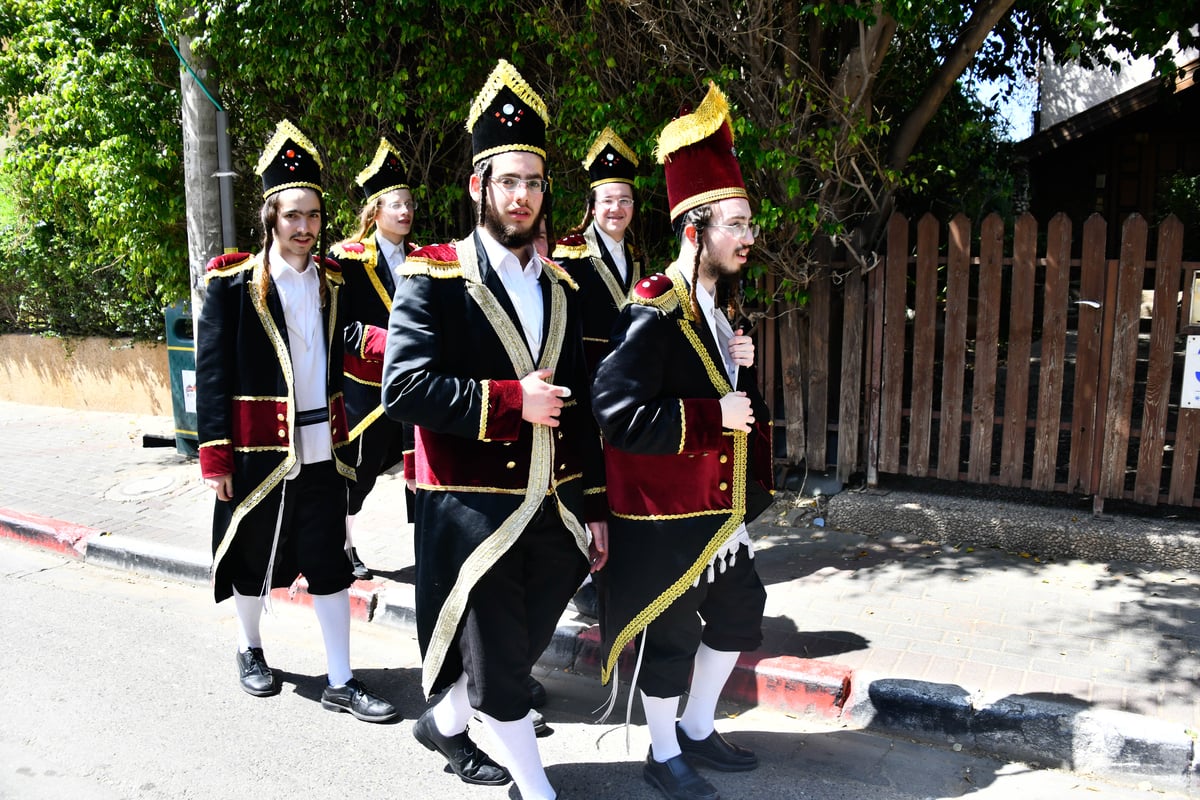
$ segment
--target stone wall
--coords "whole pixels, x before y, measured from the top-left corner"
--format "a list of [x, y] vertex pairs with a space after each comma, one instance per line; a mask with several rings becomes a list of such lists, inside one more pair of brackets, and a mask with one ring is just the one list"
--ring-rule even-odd
[[173, 413], [166, 344], [143, 343], [125, 339], [68, 339], [26, 334], [0, 334], [0, 400], [29, 404], [171, 417]]

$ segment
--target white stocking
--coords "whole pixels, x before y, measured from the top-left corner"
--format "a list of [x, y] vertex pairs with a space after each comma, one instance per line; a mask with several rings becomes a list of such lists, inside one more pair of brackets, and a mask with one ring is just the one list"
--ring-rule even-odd
[[350, 615], [349, 590], [345, 589], [330, 595], [312, 595], [313, 606], [321, 628], [326, 654], [329, 685], [333, 687], [344, 686], [353, 676], [349, 659]]
[[507, 768], [520, 792], [521, 800], [555, 800], [557, 795], [546, 775], [540, 756], [531, 716], [513, 721], [500, 721], [480, 711], [480, 719], [491, 734], [492, 740], [491, 746], [498, 749], [496, 756], [498, 761]]
[[260, 624], [263, 607], [263, 597], [244, 595], [234, 589], [233, 594], [238, 625], [238, 649], [243, 652], [255, 647], [262, 647]]
[[661, 763], [681, 754], [675, 728], [679, 697], [663, 698], [653, 697], [640, 692], [645, 716], [651, 739], [651, 748], [654, 759]]
[[698, 648], [694, 661], [693, 674], [688, 698], [683, 715], [680, 719], [680, 727], [689, 738], [698, 741], [704, 739], [713, 732], [717, 701], [737, 661], [739, 652], [717, 651], [702, 643]]
[[433, 721], [438, 731], [444, 736], [453, 736], [465, 731], [469, 722], [472, 712], [467, 691], [467, 676], [464, 671], [433, 707], [432, 712]]

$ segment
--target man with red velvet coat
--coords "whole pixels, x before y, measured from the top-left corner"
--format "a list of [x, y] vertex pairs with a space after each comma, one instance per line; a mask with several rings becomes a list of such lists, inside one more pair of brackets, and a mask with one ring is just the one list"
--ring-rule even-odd
[[[534, 246], [547, 189], [545, 133], [548, 116], [543, 101], [512, 66], [501, 60], [472, 105], [468, 120], [474, 158], [467, 191], [476, 205], [477, 228], [461, 242], [420, 248], [407, 259], [395, 295], [388, 332], [382, 396], [389, 417], [416, 425], [416, 612], [426, 694], [443, 693], [413, 726], [415, 739], [445, 757], [453, 772], [466, 782], [495, 785], [514, 780], [524, 800], [555, 798], [542, 765], [531, 716], [530, 669], [549, 642], [565, 605], [592, 564], [601, 567], [607, 539], [602, 456], [590, 413], [589, 379], [580, 333], [577, 288], [563, 269], [536, 254]], [[502, 767], [477, 748], [465, 730], [474, 712], [493, 735]]]
[[[347, 544], [357, 579], [371, 578], [371, 572], [360, 559], [353, 543], [353, 523], [380, 474], [412, 459], [413, 439], [412, 427], [393, 422], [384, 413], [380, 399], [382, 362], [369, 356], [378, 347], [381, 353], [399, 269], [416, 245], [409, 241], [416, 205], [400, 155], [393, 144], [384, 137], [367, 167], [355, 178], [364, 195], [357, 232], [333, 247], [332, 255], [341, 265], [344, 316], [349, 322], [346, 330], [345, 403], [350, 429], [349, 437], [356, 452], [355, 479], [351, 484], [346, 522]], [[406, 490], [407, 520], [413, 519], [412, 490]]]
[[[737, 281], [757, 232], [734, 151], [728, 104], [712, 84], [699, 108], [669, 123], [660, 136], [656, 153], [665, 170], [670, 211], [680, 242], [680, 256], [664, 272], [638, 281], [615, 326], [612, 352], [600, 363], [593, 384], [593, 408], [604, 437], [610, 510], [610, 554], [601, 580], [601, 627], [604, 644], [603, 681], [611, 680], [624, 645], [636, 639], [640, 665], [631, 680], [641, 696], [652, 744], [643, 771], [645, 780], [670, 799], [713, 800], [718, 792], [694, 768], [697, 764], [724, 771], [745, 771], [758, 766], [755, 754], [725, 740], [713, 727], [717, 699], [741, 652], [760, 646], [765, 591], [753, 565], [753, 551], [745, 524], [769, 505], [772, 482], [769, 418], [753, 379], [754, 344], [741, 328], [733, 330], [718, 300], [718, 288]], [[676, 719], [680, 697], [689, 694], [682, 718]]]
[[197, 329], [197, 412], [202, 478], [216, 494], [213, 524], [213, 588], [218, 602], [232, 596], [238, 623], [237, 666], [241, 688], [260, 698], [278, 693], [281, 685], [265, 659], [260, 629], [262, 607], [271, 589], [291, 586], [299, 573], [305, 575], [324, 641], [328, 673], [320, 704], [329, 710], [347, 712], [364, 721], [387, 722], [398, 716], [392, 704], [372, 694], [354, 678], [349, 661], [351, 564], [344, 550], [347, 482], [355, 473], [345, 458], [347, 430], [342, 394], [343, 338], [337, 264], [311, 255], [323, 238], [325, 214], [321, 186], [322, 159], [313, 143], [286, 120], [279, 125], [256, 168], [263, 181], [263, 250], [258, 254], [229, 254], [209, 263], [206, 296]]

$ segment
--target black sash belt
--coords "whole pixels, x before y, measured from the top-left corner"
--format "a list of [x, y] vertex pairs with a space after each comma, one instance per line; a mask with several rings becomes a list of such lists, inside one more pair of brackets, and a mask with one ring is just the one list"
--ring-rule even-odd
[[322, 423], [328, 421], [329, 417], [328, 407], [298, 412], [295, 419], [295, 424], [300, 427]]

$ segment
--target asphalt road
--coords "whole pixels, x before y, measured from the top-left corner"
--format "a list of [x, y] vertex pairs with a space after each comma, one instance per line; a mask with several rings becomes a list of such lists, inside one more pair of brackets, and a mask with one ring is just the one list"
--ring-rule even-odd
[[[440, 760], [412, 740], [411, 723], [424, 707], [418, 680], [419, 656], [414, 638], [394, 628], [355, 622], [351, 657], [361, 680], [398, 703], [405, 719], [393, 725], [370, 725], [319, 707], [324, 665], [318, 627], [311, 611], [280, 602], [262, 625], [268, 661], [283, 674], [284, 691], [274, 698], [253, 698], [238, 689], [234, 660], [234, 622], [230, 605], [215, 606], [205, 588], [91, 566], [12, 541], [0, 541], [0, 798], [107, 800], [114, 798], [353, 798], [357, 797], [518, 798], [515, 788], [469, 787], [443, 771]], [[759, 752], [762, 767], [748, 774], [707, 774], [725, 798], [832, 800], [926, 800], [970, 795], [990, 799], [1154, 798], [1183, 797], [985, 759], [793, 718], [762, 709], [730, 708], [718, 727]], [[592, 679], [557, 673], [543, 676], [552, 698], [545, 714], [555, 733], [540, 741], [550, 777], [563, 798], [659, 798], [640, 778], [648, 740], [643, 726], [624, 727], [590, 722], [606, 693]]]

